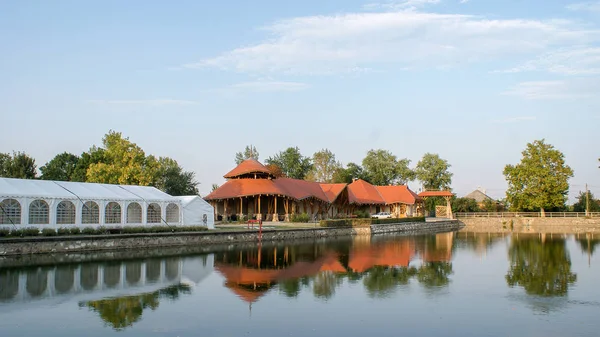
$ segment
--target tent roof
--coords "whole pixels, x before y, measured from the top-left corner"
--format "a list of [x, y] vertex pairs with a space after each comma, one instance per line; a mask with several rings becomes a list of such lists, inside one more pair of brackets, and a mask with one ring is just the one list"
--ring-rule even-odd
[[4, 178], [0, 178], [0, 198], [21, 198], [19, 197], [38, 198], [75, 199], [79, 198], [83, 200], [135, 200], [158, 201], [171, 201], [175, 202], [179, 200], [163, 192], [154, 187], [146, 186], [102, 184], [92, 183], [55, 181], [24, 179]]

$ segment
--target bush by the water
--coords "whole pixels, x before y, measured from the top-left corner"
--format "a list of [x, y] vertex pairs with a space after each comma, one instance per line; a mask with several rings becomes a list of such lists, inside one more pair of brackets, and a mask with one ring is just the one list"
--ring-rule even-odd
[[307, 213], [303, 213], [301, 214], [292, 214], [290, 218], [290, 221], [294, 223], [307, 223], [310, 221], [310, 217]]
[[364, 210], [358, 210], [354, 212], [354, 216], [357, 218], [367, 219], [371, 218], [371, 214], [368, 211]]
[[403, 218], [381, 219], [361, 219], [359, 218], [345, 219], [320, 220], [320, 227], [334, 227], [338, 228], [349, 227], [353, 228], [360, 227], [368, 227], [372, 224], [391, 224], [411, 222], [425, 222], [425, 217], [411, 217], [407, 218]]
[[55, 236], [57, 235], [57, 231], [55, 229], [51, 228], [43, 228], [41, 232], [42, 236]]

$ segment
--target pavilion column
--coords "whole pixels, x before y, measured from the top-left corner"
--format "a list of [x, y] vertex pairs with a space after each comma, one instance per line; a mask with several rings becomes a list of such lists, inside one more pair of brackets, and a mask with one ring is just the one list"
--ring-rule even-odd
[[243, 220], [244, 215], [243, 214], [243, 199], [244, 198], [240, 197], [240, 207], [239, 220]]
[[289, 203], [289, 199], [287, 198], [286, 197], [284, 206], [285, 210], [285, 217], [284, 221], [287, 222], [291, 221], [290, 220]]
[[259, 194], [258, 199], [258, 209], [257, 220], [262, 220], [261, 203], [261, 199]]
[[278, 217], [277, 200], [277, 195], [275, 195], [274, 198], [274, 207], [273, 222], [277, 222], [279, 221]]
[[453, 217], [451, 206], [451, 198], [449, 197], [445, 197], [447, 204], [446, 213], [446, 217], [450, 219], [454, 218]]

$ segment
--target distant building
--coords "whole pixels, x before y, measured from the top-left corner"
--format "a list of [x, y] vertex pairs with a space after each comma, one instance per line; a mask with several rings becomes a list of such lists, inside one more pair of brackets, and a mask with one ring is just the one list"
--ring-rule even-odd
[[491, 201], [495, 203], [496, 204], [498, 204], [498, 202], [486, 194], [486, 190], [481, 188], [482, 187], [478, 187], [477, 189], [470, 193], [465, 196], [464, 198], [472, 199], [475, 200], [480, 208], [483, 208], [486, 201]]

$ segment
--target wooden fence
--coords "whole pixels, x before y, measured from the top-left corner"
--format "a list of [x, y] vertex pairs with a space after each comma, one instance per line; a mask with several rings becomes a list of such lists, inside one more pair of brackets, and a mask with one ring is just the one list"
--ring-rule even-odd
[[[542, 217], [542, 214], [539, 212], [472, 212], [468, 213], [462, 212], [454, 213], [455, 218], [504, 218], [527, 217], [531, 218], [534, 217]], [[545, 212], [545, 217], [550, 218], [600, 218], [600, 212], [591, 212], [586, 214], [585, 212]]]

